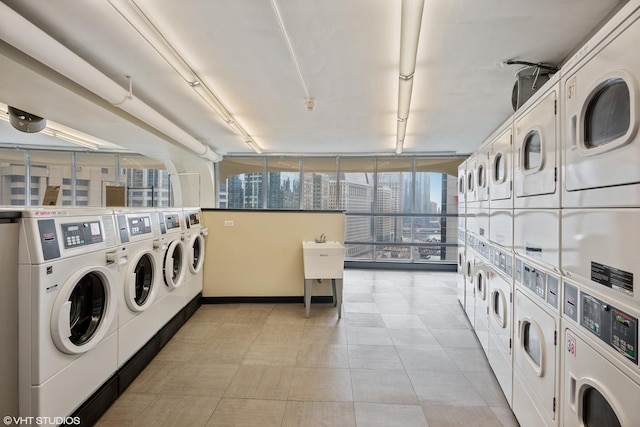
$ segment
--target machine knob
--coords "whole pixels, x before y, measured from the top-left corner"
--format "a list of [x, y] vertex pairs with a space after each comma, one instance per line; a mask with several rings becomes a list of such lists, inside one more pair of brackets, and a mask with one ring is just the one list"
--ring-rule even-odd
[[602, 311], [608, 312], [610, 310], [610, 306], [606, 304], [603, 304], [602, 307]]

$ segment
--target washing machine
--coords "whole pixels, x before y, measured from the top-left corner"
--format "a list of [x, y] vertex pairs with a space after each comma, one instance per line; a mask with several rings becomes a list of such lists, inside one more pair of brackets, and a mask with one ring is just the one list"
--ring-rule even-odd
[[473, 272], [474, 276], [473, 280], [474, 292], [474, 317], [473, 328], [485, 354], [488, 354], [489, 332], [489, 287], [491, 270], [489, 260], [489, 246], [487, 242], [479, 238], [476, 243], [477, 253], [474, 263]]
[[465, 278], [465, 300], [464, 309], [471, 326], [474, 327], [475, 323], [475, 275], [476, 253], [475, 249], [476, 247], [476, 240], [474, 235], [470, 233], [466, 233], [466, 266], [464, 270]]
[[115, 225], [112, 210], [66, 208], [62, 209], [28, 209], [22, 212], [19, 252], [19, 288], [18, 292], [19, 338], [19, 416], [67, 417], [115, 374], [117, 367], [117, 303], [119, 258]]
[[186, 236], [186, 227], [183, 210], [179, 208], [163, 208], [157, 211], [160, 224], [160, 233], [166, 247], [162, 256], [162, 279], [163, 286], [160, 286], [158, 298], [159, 298], [161, 323], [166, 325], [185, 305], [185, 296], [181, 288], [185, 283], [187, 267], [187, 260], [188, 256], [185, 244]]
[[512, 173], [512, 122], [509, 120], [494, 133], [489, 146], [489, 239], [492, 244], [499, 245], [506, 249], [511, 250], [513, 245], [513, 193], [512, 188], [513, 184]]
[[526, 259], [516, 258], [515, 267], [513, 372], [512, 409], [522, 427], [560, 426], [559, 382], [560, 366], [559, 341], [560, 321], [559, 309], [560, 297], [560, 277], [551, 271], [529, 263]]
[[640, 12], [637, 1], [633, 1], [625, 7], [592, 38], [582, 50], [582, 56], [562, 70], [562, 115], [564, 124], [563, 153], [563, 181], [562, 206], [568, 208], [601, 207], [640, 207], [640, 136], [638, 132], [640, 117], [640, 56], [628, 54], [635, 49], [640, 38]]
[[489, 273], [489, 312], [488, 317], [489, 329], [488, 360], [508, 403], [512, 405], [512, 393], [513, 371], [512, 359], [513, 327], [513, 253], [499, 246], [491, 246], [491, 263]]
[[476, 198], [476, 172], [475, 167], [476, 165], [477, 153], [473, 153], [475, 154], [470, 155], [466, 162], [466, 195], [465, 200], [467, 208], [471, 206], [475, 206]]
[[185, 241], [185, 248], [187, 252], [187, 267], [185, 281], [183, 288], [185, 297], [185, 304], [187, 304], [192, 300], [202, 293], [203, 285], [203, 270], [205, 251], [205, 238], [208, 234], [208, 229], [202, 225], [202, 213], [200, 208], [184, 208], [184, 217], [187, 230]]
[[636, 426], [640, 419], [640, 368], [638, 364], [638, 317], [640, 313], [637, 304], [633, 306], [607, 298], [604, 294], [582, 289], [577, 284], [566, 280], [564, 286], [562, 329], [563, 394], [562, 405], [563, 426]]
[[120, 251], [125, 252], [128, 259], [127, 263], [120, 265], [121, 283], [118, 294], [119, 305], [118, 312], [118, 368], [123, 365], [162, 328], [158, 295], [163, 283], [162, 266], [166, 243], [160, 233], [160, 225], [156, 209], [141, 209], [123, 209], [114, 211], [119, 237]]

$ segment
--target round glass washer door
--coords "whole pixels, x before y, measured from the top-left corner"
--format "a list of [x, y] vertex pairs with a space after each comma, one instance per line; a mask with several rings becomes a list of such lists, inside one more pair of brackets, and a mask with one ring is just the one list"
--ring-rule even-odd
[[136, 262], [132, 264], [128, 272], [125, 285], [125, 300], [128, 307], [133, 311], [139, 312], [144, 310], [153, 304], [156, 295], [158, 291], [156, 284], [156, 262], [152, 252], [145, 252], [138, 257]]
[[115, 281], [110, 271], [103, 267], [94, 266], [80, 270], [71, 276], [61, 288], [55, 300], [51, 317], [51, 333], [54, 343], [59, 350], [68, 354], [78, 354], [87, 352], [101, 342], [114, 320], [116, 307], [115, 300]]
[[194, 274], [198, 273], [202, 269], [204, 258], [205, 243], [203, 235], [197, 234], [192, 238], [191, 243], [189, 250], [189, 261], [188, 259], [189, 270]]
[[185, 247], [181, 240], [173, 240], [170, 244], [165, 254], [163, 265], [163, 272], [166, 285], [173, 289], [174, 289], [182, 285], [185, 272]]

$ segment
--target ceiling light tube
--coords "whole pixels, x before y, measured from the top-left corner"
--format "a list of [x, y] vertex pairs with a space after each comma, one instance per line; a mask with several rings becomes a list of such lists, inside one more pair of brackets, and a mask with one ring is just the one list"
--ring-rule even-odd
[[262, 153], [262, 149], [252, 140], [248, 140], [246, 141], [245, 141], [248, 146], [254, 150], [257, 154], [261, 154]]
[[78, 136], [72, 135], [52, 128], [46, 127], [42, 132], [42, 133], [56, 138], [62, 140], [93, 150], [97, 150], [99, 147], [99, 145]]
[[413, 81], [413, 78], [407, 79], [399, 78], [398, 101], [398, 117], [405, 119], [408, 118], [411, 101]]
[[424, 0], [403, 0], [401, 8], [401, 31], [400, 54], [400, 75], [406, 77], [412, 76], [415, 70], [418, 45], [420, 33], [424, 4]]
[[227, 123], [233, 120], [232, 116], [226, 108], [215, 95], [211, 91], [206, 85], [200, 84], [192, 85], [193, 90], [204, 100], [206, 104]]

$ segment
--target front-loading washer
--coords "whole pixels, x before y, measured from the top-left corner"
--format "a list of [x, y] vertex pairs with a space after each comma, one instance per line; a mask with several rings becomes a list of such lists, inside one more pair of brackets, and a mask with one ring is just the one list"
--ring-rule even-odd
[[475, 269], [477, 253], [476, 252], [476, 239], [474, 235], [470, 233], [466, 233], [466, 266], [464, 270], [465, 278], [465, 299], [464, 310], [472, 328], [474, 328], [475, 322]]
[[582, 57], [562, 74], [562, 114], [564, 126], [563, 151], [563, 183], [562, 206], [568, 208], [601, 207], [640, 207], [640, 136], [637, 131], [640, 124], [640, 57], [628, 53], [634, 50], [640, 37], [640, 10], [629, 11], [637, 6], [636, 2], [630, 2], [629, 7], [622, 9], [619, 14], [622, 18], [614, 19], [606, 25], [588, 42]]
[[605, 295], [590, 290], [586, 291], [571, 281], [564, 281], [564, 307], [562, 322], [562, 336], [563, 388], [562, 409], [563, 426], [630, 426], [637, 425], [640, 418], [640, 369], [638, 362], [638, 306], [607, 299]]
[[118, 315], [118, 368], [123, 365], [162, 328], [159, 299], [159, 290], [163, 286], [162, 269], [163, 258], [166, 244], [160, 234], [160, 226], [156, 209], [121, 209], [114, 212], [118, 231], [120, 250], [126, 252], [129, 261], [120, 265], [120, 269], [122, 285], [118, 293], [119, 304]]
[[184, 285], [187, 267], [187, 251], [184, 242], [186, 238], [186, 228], [183, 210], [179, 208], [163, 208], [158, 210], [158, 216], [160, 224], [160, 232], [166, 245], [162, 258], [162, 272], [163, 284], [160, 288], [158, 297], [161, 310], [160, 315], [162, 325], [167, 323], [184, 308], [186, 303], [184, 294], [180, 288]]
[[512, 360], [513, 328], [513, 257], [512, 253], [499, 246], [491, 246], [491, 262], [489, 274], [489, 311], [488, 315], [489, 331], [489, 340], [487, 358], [509, 405], [512, 404], [513, 367]]
[[465, 243], [458, 240], [457, 257], [457, 276], [456, 274], [457, 285], [456, 289], [457, 293], [457, 298], [462, 308], [465, 309], [466, 291], [466, 283], [467, 253]]
[[184, 208], [184, 215], [187, 231], [185, 241], [185, 248], [187, 252], [187, 265], [185, 283], [183, 287], [185, 298], [185, 303], [188, 304], [195, 298], [202, 294], [203, 286], [203, 271], [205, 251], [205, 238], [208, 234], [208, 229], [203, 226], [202, 217], [202, 212], [200, 208]]
[[559, 380], [560, 358], [558, 342], [559, 325], [560, 277], [550, 271], [528, 263], [526, 259], [516, 258], [515, 264], [514, 325], [512, 410], [522, 427], [560, 426], [560, 414], [558, 401], [560, 384]]
[[[488, 354], [489, 332], [489, 314], [488, 310], [489, 304], [489, 298], [490, 266], [488, 256], [477, 256], [474, 265], [474, 275], [473, 284], [475, 289], [474, 296], [474, 317], [473, 328], [485, 354]], [[483, 250], [490, 248], [485, 241], [479, 241], [477, 247]]]
[[115, 374], [117, 367], [117, 320], [118, 260], [116, 230], [111, 210], [97, 209], [66, 208], [62, 209], [28, 209], [22, 212], [19, 252], [19, 403], [20, 417], [67, 417]]

